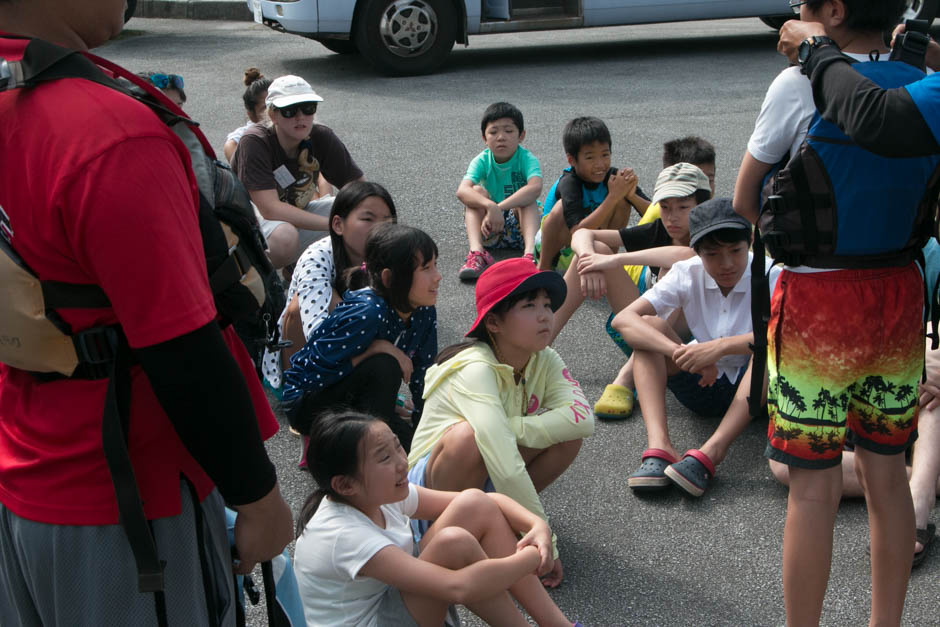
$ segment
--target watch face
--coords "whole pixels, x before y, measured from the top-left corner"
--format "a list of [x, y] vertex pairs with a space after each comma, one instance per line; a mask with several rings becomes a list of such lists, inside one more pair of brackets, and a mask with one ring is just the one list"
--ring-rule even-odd
[[803, 65], [809, 56], [811, 50], [813, 45], [813, 40], [814, 39], [810, 38], [803, 41], [800, 45], [798, 49], [798, 61], [800, 65]]

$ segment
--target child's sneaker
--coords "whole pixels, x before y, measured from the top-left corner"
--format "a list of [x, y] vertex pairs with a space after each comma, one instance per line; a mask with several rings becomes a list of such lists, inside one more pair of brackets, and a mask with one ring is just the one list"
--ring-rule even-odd
[[709, 457], [697, 449], [691, 449], [686, 452], [681, 460], [668, 466], [664, 471], [666, 476], [674, 483], [692, 496], [699, 497], [706, 491], [711, 479], [715, 474], [715, 466]]
[[298, 469], [303, 470], [308, 470], [307, 455], [309, 446], [310, 438], [309, 436], [302, 436], [302, 447], [300, 459], [298, 463]]
[[608, 384], [605, 389], [602, 395], [596, 403], [594, 407], [595, 417], [610, 420], [620, 420], [628, 418], [632, 413], [634, 406], [634, 398], [635, 392], [624, 386], [613, 384]]
[[458, 273], [458, 279], [467, 281], [476, 280], [485, 269], [495, 262], [489, 252], [485, 251], [477, 251], [471, 250], [467, 256], [464, 264], [460, 269]]

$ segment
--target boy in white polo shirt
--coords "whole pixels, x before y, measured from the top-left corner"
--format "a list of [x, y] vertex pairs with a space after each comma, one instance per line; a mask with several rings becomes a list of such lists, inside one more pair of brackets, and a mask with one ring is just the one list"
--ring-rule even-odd
[[[627, 480], [634, 491], [657, 491], [674, 483], [693, 496], [702, 496], [729, 447], [750, 421], [747, 399], [749, 389], [752, 334], [750, 303], [751, 223], [734, 212], [730, 198], [717, 198], [698, 205], [689, 214], [690, 245], [698, 256], [673, 265], [670, 273], [615, 317], [612, 325], [634, 349], [634, 377], [648, 439], [648, 448], [643, 453], [640, 467]], [[707, 417], [723, 417], [713, 435], [698, 449], [690, 449], [681, 457], [669, 438], [664, 394], [667, 386], [685, 407]], [[770, 270], [771, 291], [780, 270], [776, 268]], [[684, 319], [688, 328], [683, 326], [675, 321]], [[683, 336], [696, 338], [686, 343]]]

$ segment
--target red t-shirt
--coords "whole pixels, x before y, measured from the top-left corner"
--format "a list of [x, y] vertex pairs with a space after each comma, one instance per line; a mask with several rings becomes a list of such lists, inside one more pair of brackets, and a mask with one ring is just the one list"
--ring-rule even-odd
[[[197, 221], [198, 193], [187, 152], [181, 141], [145, 106], [106, 87], [80, 79], [66, 79], [0, 94], [0, 206], [10, 219], [13, 246], [41, 279], [102, 286], [114, 309], [59, 311], [74, 330], [116, 323], [119, 318], [131, 347], [147, 347], [201, 328], [216, 316]], [[17, 516], [53, 524], [97, 525], [118, 523], [116, 502], [101, 443], [102, 411], [108, 381], [67, 380], [39, 383], [29, 374], [0, 364], [0, 501]], [[179, 476], [190, 477], [202, 499], [214, 485], [185, 449], [140, 367], [133, 367], [129, 449], [147, 518], [174, 516], [180, 512]], [[229, 327], [223, 334], [247, 380], [263, 438], [269, 438], [278, 427], [244, 347]], [[25, 40], [0, 39], [0, 56], [12, 61], [21, 58]]]

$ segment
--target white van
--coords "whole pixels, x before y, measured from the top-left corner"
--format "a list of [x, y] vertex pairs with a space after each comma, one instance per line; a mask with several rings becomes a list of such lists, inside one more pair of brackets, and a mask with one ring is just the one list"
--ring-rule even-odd
[[[400, 75], [430, 73], [442, 63], [455, 43], [469, 44], [469, 35], [723, 18], [758, 17], [775, 29], [794, 16], [789, 0], [247, 0], [256, 21], [279, 31], [297, 34], [316, 40], [332, 51], [339, 53], [360, 53], [382, 73]], [[907, 16], [933, 20], [939, 0], [907, 0]]]

